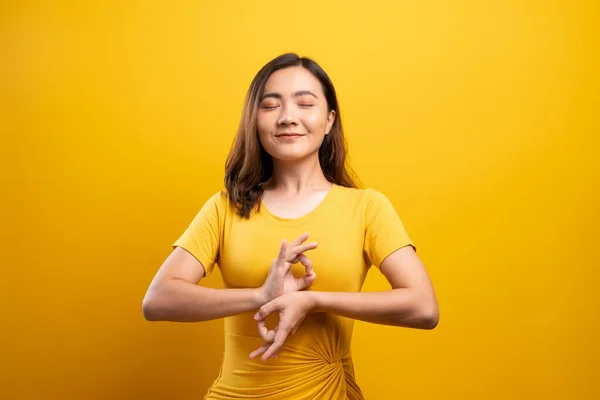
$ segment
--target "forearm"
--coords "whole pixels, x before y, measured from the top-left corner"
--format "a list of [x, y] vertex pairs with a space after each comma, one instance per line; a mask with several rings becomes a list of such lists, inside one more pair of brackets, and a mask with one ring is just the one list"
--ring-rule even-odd
[[177, 279], [172, 279], [149, 290], [143, 302], [143, 312], [146, 319], [152, 321], [198, 322], [222, 318], [256, 310], [264, 303], [258, 289], [215, 289], [196, 285]]
[[428, 294], [412, 289], [401, 288], [378, 292], [307, 292], [313, 299], [315, 307], [314, 312], [327, 312], [345, 317], [373, 323], [423, 329], [433, 329], [437, 324], [439, 316], [437, 303], [433, 294]]

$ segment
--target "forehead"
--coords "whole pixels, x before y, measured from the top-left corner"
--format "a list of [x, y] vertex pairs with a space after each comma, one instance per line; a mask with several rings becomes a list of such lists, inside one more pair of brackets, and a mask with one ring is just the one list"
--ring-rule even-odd
[[322, 94], [322, 90], [320, 82], [314, 75], [304, 68], [300, 66], [290, 67], [278, 70], [271, 74], [265, 85], [264, 93], [268, 93], [275, 92], [283, 94], [290, 94], [297, 91], [308, 90], [316, 94]]

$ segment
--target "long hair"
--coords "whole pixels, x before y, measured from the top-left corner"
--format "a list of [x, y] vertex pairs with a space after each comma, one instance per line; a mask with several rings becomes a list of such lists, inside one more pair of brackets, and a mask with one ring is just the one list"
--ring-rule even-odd
[[237, 206], [240, 217], [248, 218], [255, 207], [259, 208], [264, 188], [260, 185], [271, 178], [273, 171], [273, 165], [271, 157], [262, 146], [258, 137], [257, 126], [257, 114], [261, 97], [264, 93], [265, 84], [272, 73], [281, 69], [300, 65], [313, 74], [321, 83], [328, 105], [328, 111], [335, 110], [335, 120], [329, 133], [325, 137], [318, 151], [318, 155], [321, 168], [327, 180], [338, 185], [353, 188], [358, 187], [356, 176], [347, 163], [347, 146], [343, 132], [338, 103], [335, 89], [329, 77], [321, 67], [310, 58], [302, 57], [292, 53], [286, 53], [275, 58], [261, 68], [254, 78], [246, 95], [239, 127], [225, 164], [225, 185], [231, 201]]

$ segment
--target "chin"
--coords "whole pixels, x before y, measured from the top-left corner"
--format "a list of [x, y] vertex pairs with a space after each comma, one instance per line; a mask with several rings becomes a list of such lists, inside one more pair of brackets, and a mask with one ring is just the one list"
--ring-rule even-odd
[[292, 149], [285, 151], [275, 151], [269, 152], [272, 158], [280, 161], [289, 162], [294, 162], [303, 160], [312, 155], [312, 152], [302, 151], [294, 151]]

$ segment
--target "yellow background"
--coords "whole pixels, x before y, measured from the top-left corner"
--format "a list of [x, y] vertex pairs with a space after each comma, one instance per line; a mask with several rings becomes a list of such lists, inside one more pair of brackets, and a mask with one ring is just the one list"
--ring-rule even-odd
[[[353, 164], [365, 184], [386, 193], [393, 201], [429, 270], [439, 297], [442, 318], [436, 331], [420, 331], [357, 323], [353, 346], [358, 380], [368, 399], [600, 399], [597, 385], [600, 331], [598, 290], [599, 120], [598, 6], [596, 1], [429, 1], [180, 2], [7, 1], [0, 6], [0, 95], [2, 247], [0, 287], [2, 322], [0, 397], [8, 399], [199, 399], [217, 375], [222, 351], [222, 320], [199, 324], [147, 323], [141, 316], [141, 302], [151, 278], [203, 202], [222, 186], [224, 161], [239, 121], [243, 98], [253, 76], [263, 64], [283, 52], [292, 51], [315, 58], [330, 75], [338, 91]], [[364, 290], [386, 289], [386, 281], [372, 270]], [[221, 279], [216, 273], [205, 283], [218, 288]]]

